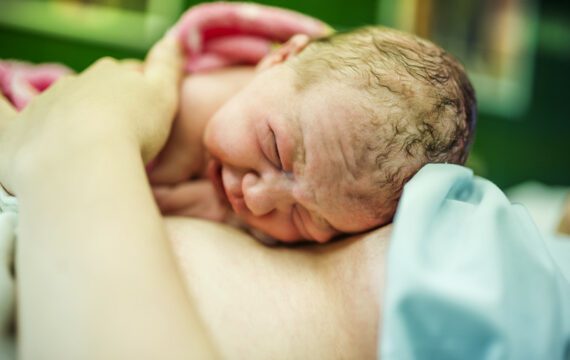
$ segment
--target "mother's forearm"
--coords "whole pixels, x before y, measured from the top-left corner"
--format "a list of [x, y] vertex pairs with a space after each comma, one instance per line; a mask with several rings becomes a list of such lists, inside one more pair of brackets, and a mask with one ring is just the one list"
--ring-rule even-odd
[[28, 173], [28, 180], [19, 187], [20, 208], [18, 258], [20, 351], [22, 358], [187, 358], [192, 355], [202, 358], [212, 354], [210, 344], [186, 295], [165, 236], [164, 226], [149, 190], [138, 148], [124, 143], [113, 143], [87, 149], [80, 157], [69, 154], [40, 165]]

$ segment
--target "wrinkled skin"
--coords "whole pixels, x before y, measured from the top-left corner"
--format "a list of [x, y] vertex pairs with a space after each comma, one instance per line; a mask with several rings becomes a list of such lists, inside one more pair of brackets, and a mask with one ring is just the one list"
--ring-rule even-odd
[[[170, 140], [150, 175], [157, 201], [164, 213], [200, 217], [215, 220], [226, 220], [233, 214], [253, 228], [284, 242], [306, 240], [325, 242], [342, 233], [357, 233], [379, 225], [352, 194], [365, 193], [374, 186], [369, 178], [353, 176], [357, 156], [354, 145], [349, 142], [356, 128], [355, 123], [367, 118], [360, 108], [360, 92], [339, 82], [324, 82], [301, 91], [296, 88], [295, 73], [286, 61], [304, 48], [309, 39], [296, 37], [280, 50], [263, 60], [258, 70], [251, 78], [234, 74], [228, 90], [222, 86], [223, 75], [218, 84], [223, 90], [209, 88], [213, 82], [204, 79], [197, 80], [202, 90], [192, 89], [192, 85], [185, 85], [180, 114], [174, 126]], [[209, 187], [203, 182], [186, 181], [193, 177], [202, 177], [207, 175], [215, 187]], [[204, 132], [204, 149], [198, 138]], [[203, 117], [207, 120], [196, 121], [195, 117]], [[228, 214], [227, 203], [234, 212]]]

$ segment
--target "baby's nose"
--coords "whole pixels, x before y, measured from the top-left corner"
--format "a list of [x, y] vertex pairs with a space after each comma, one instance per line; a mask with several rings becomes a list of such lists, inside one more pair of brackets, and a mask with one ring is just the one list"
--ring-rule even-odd
[[245, 204], [252, 213], [256, 216], [262, 216], [268, 214], [276, 209], [286, 209], [290, 207], [294, 201], [292, 194], [292, 182], [283, 176], [275, 175], [263, 177], [253, 173], [249, 173], [244, 176], [242, 186]]

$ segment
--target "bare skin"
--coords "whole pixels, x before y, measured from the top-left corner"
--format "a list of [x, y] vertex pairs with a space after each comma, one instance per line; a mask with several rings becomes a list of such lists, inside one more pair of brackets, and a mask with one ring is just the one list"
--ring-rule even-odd
[[190, 296], [219, 354], [225, 358], [262, 359], [322, 358], [333, 359], [368, 359], [376, 357], [379, 322], [381, 318], [381, 300], [383, 295], [386, 254], [391, 225], [368, 233], [324, 245], [293, 248], [267, 248], [243, 233], [224, 225], [185, 218], [166, 218], [166, 225]]
[[[159, 165], [151, 175], [154, 184], [179, 182], [173, 185], [155, 185], [154, 192], [164, 212], [185, 217], [166, 217], [166, 225], [190, 295], [219, 353], [226, 358], [262, 359], [267, 358], [372, 358], [376, 356], [379, 324], [384, 283], [385, 258], [391, 226], [324, 245], [316, 246], [268, 248], [242, 232], [226, 226], [187, 218], [199, 212], [216, 220], [223, 208], [199, 207], [206, 203], [217, 204], [211, 201], [187, 202], [188, 198], [204, 197], [206, 201], [216, 197], [209, 185], [199, 181], [182, 181], [200, 171], [191, 155], [204, 153], [203, 144], [196, 135], [203, 133], [206, 124], [219, 109], [256, 76], [253, 68], [231, 68], [212, 73], [192, 75], [184, 80], [181, 94], [181, 108], [170, 139], [162, 155], [172, 160]], [[185, 154], [177, 152], [182, 144], [190, 151]]]
[[176, 108], [182, 65], [177, 39], [168, 35], [150, 51], [143, 73], [134, 72], [111, 59], [100, 60], [83, 73], [63, 79], [37, 98], [22, 112], [4, 111], [0, 112], [0, 183], [19, 199], [18, 248], [16, 262], [18, 278], [18, 355], [23, 359], [46, 358], [74, 358], [89, 359], [112, 358], [214, 358], [216, 353], [189, 299], [169, 245], [165, 225], [152, 199], [143, 164], [155, 155], [165, 142]]
[[181, 101], [177, 117], [174, 123], [172, 131], [165, 147], [161, 152], [153, 169], [149, 174], [155, 198], [163, 214], [174, 216], [182, 216], [195, 217], [217, 221], [222, 221], [227, 218], [229, 208], [220, 202], [211, 182], [206, 177], [206, 166], [209, 156], [204, 146], [203, 136], [207, 123], [221, 106], [252, 80], [256, 70], [252, 67], [232, 67], [212, 72], [187, 76], [183, 81], [180, 88]]
[[185, 77], [180, 87], [180, 103], [177, 118], [173, 124], [173, 128], [167, 143], [159, 156], [159, 160], [148, 176], [156, 187], [160, 185], [170, 185], [183, 182], [193, 177], [202, 175], [207, 157], [203, 142], [203, 136], [207, 123], [220, 107], [252, 80], [255, 75], [255, 68], [245, 66], [226, 68], [211, 72], [194, 74]]
[[[188, 218], [198, 212], [211, 214], [215, 220], [218, 209], [196, 207], [200, 202], [187, 202], [188, 197], [201, 196], [211, 200], [215, 196], [205, 184], [195, 180], [188, 182], [182, 181], [194, 170], [191, 157], [188, 153], [174, 161], [177, 166], [159, 166], [150, 176], [156, 182], [181, 181], [176, 185], [156, 185], [153, 192], [160, 202], [163, 211], [185, 217], [166, 217], [166, 225], [190, 295], [219, 353], [226, 358], [262, 359], [267, 358], [372, 358], [376, 356], [378, 331], [381, 312], [385, 258], [391, 227], [387, 226], [371, 232], [328, 244], [316, 246], [268, 248], [236, 229], [222, 225]], [[231, 68], [214, 73], [194, 75], [186, 78], [182, 86], [182, 103], [178, 119], [163, 155], [176, 159], [178, 146], [182, 143], [190, 148], [199, 144], [193, 136], [202, 131], [207, 121], [218, 111], [221, 106], [254, 77], [253, 68]]]
[[[217, 355], [226, 358], [262, 359], [319, 358], [375, 358], [384, 286], [385, 259], [391, 228], [387, 226], [371, 232], [324, 245], [292, 248], [268, 248], [242, 232], [221, 224], [186, 218], [163, 218], [166, 229], [166, 238], [170, 241], [189, 301], [182, 301], [182, 308], [172, 308], [170, 303], [159, 313], [162, 319], [168, 313], [178, 317], [187, 311], [196, 313], [195, 321], [204, 333], [189, 335], [193, 340], [184, 356], [205, 356], [199, 344], [205, 336]], [[121, 335], [121, 342], [110, 341], [108, 326], [101, 326], [100, 320], [107, 324], [106, 312], [78, 316], [65, 305], [61, 310], [59, 304], [73, 304], [72, 292], [63, 289], [67, 295], [62, 298], [58, 284], [70, 274], [81, 277], [84, 267], [96, 253], [78, 250], [90, 244], [100, 244], [103, 238], [77, 239], [69, 243], [62, 238], [41, 251], [41, 261], [31, 261], [29, 228], [23, 238], [19, 261], [21, 295], [20, 308], [27, 311], [20, 317], [21, 341], [20, 348], [24, 357], [34, 353], [51, 354], [86, 351], [96, 358], [101, 355], [133, 353], [128, 346], [132, 340]], [[66, 263], [65, 271], [49, 275], [50, 281], [31, 281], [30, 274], [53, 255]], [[125, 309], [116, 298], [117, 294], [131, 291], [122, 285], [116, 287], [107, 281], [101, 291], [95, 291], [92, 278], [89, 282], [80, 281], [98, 298], [106, 298], [111, 288], [116, 299], [110, 304], [114, 318]], [[151, 279], [163, 279], [152, 289], [157, 296], [163, 293], [160, 283], [177, 279], [177, 275], [157, 276], [155, 268], [146, 263], [136, 272], [147, 282]], [[130, 244], [132, 239], [110, 239], [120, 259], [148, 241], [142, 238], [143, 244]], [[79, 329], [93, 323], [90, 338], [97, 342], [97, 352], [88, 351], [93, 344], [86, 341], [81, 332], [65, 332], [68, 323], [79, 324]], [[143, 312], [122, 325], [131, 334], [131, 326], [139, 329], [148, 317], [148, 309], [144, 308]], [[53, 317], [38, 316], [49, 306], [53, 294], [58, 308]], [[170, 340], [163, 345], [172, 350], [172, 335], [184, 335], [178, 327], [164, 328]], [[75, 206], [68, 201], [54, 219], [60, 219], [65, 210]], [[139, 304], [132, 295], [126, 295], [127, 307]], [[16, 115], [8, 105], [2, 113], [6, 118]], [[30, 297], [32, 288], [43, 293], [40, 297]], [[104, 201], [106, 215], [114, 205]], [[37, 240], [54, 241], [58, 236], [48, 236]], [[117, 270], [120, 274], [126, 268], [119, 260]], [[31, 329], [43, 335], [36, 337], [30, 335]], [[158, 346], [156, 336], [148, 348]], [[72, 289], [79, 290], [84, 286], [75, 284]], [[49, 206], [53, 212], [53, 202], [49, 201]], [[21, 222], [31, 220], [26, 215]], [[34, 209], [40, 204], [36, 199]], [[81, 246], [73, 246], [78, 240]], [[109, 262], [109, 253], [104, 256]], [[92, 220], [99, 216], [92, 214]]]

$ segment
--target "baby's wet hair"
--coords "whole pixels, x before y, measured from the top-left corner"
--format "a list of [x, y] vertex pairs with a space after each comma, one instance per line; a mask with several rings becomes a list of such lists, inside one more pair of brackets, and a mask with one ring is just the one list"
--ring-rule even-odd
[[359, 105], [370, 118], [354, 135], [353, 143], [361, 149], [362, 157], [368, 159], [368, 174], [372, 173], [379, 196], [360, 194], [352, 195], [370, 199], [382, 198], [369, 204], [378, 217], [390, 221], [405, 183], [426, 163], [446, 163], [465, 164], [474, 135], [476, 119], [476, 104], [475, 93], [463, 67], [455, 58], [439, 47], [428, 41], [413, 35], [382, 27], [374, 26], [335, 34], [314, 41], [290, 63], [297, 74], [296, 83], [299, 92], [323, 81], [337, 81], [363, 91], [363, 100]]

